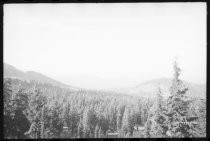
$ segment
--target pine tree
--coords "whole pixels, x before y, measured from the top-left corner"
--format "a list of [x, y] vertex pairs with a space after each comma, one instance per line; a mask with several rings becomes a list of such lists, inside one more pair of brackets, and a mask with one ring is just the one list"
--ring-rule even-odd
[[124, 134], [127, 134], [128, 130], [128, 126], [129, 122], [128, 124], [129, 120], [129, 112], [127, 107], [126, 106], [123, 116], [122, 123], [122, 127], [121, 127]]
[[11, 111], [12, 106], [11, 101], [12, 103], [12, 91], [11, 84], [12, 82], [11, 81], [13, 80], [9, 79], [4, 79], [3, 90], [3, 95], [4, 109], [4, 115], [8, 115]]
[[191, 104], [190, 108], [190, 112], [192, 116], [196, 117], [200, 117], [198, 118], [197, 119], [197, 123], [199, 123], [195, 125], [194, 129], [192, 129], [190, 130], [191, 134], [193, 134], [194, 137], [206, 137], [206, 101], [201, 99], [195, 99]]
[[12, 97], [12, 89], [11, 85], [12, 81], [11, 79], [4, 79], [3, 90], [3, 100], [4, 108], [3, 106], [4, 112], [4, 126], [3, 124], [4, 128], [4, 138], [14, 138], [14, 134], [13, 136], [14, 130], [13, 121], [14, 115], [14, 111]]
[[131, 135], [133, 132], [135, 123], [134, 122], [134, 114], [133, 110], [132, 112], [130, 108], [126, 107], [123, 117], [122, 124], [122, 129], [125, 134], [127, 134]]
[[168, 110], [166, 114], [167, 116], [166, 124], [168, 125], [168, 129], [167, 134], [169, 137], [190, 137], [192, 136], [189, 131], [191, 127], [190, 116], [189, 118], [188, 113], [190, 101], [186, 95], [186, 93], [188, 89], [179, 78], [180, 72], [181, 71], [179, 67], [178, 68], [177, 63], [175, 60], [174, 67], [174, 76], [170, 90], [170, 95], [167, 101], [167, 108]]
[[151, 126], [152, 122], [151, 122], [150, 118], [148, 118], [145, 124], [144, 129], [144, 134], [143, 132], [144, 136], [144, 137], [149, 138], [151, 137]]
[[41, 117], [40, 121], [41, 119], [41, 138], [45, 138], [44, 134], [45, 132], [45, 126], [44, 128], [45, 120], [45, 104], [42, 109]]
[[42, 93], [40, 89], [35, 89], [34, 92], [30, 93], [29, 104], [29, 106], [27, 110], [27, 117], [29, 120], [31, 124], [30, 128], [29, 129], [25, 134], [26, 135], [28, 135], [32, 137], [33, 138], [41, 138], [41, 121], [40, 121], [42, 113], [42, 109], [44, 105], [45, 105], [47, 100], [45, 96]]
[[129, 135], [133, 135], [134, 128], [135, 124], [135, 114], [134, 110], [132, 110], [130, 109], [128, 120], [128, 129]]
[[121, 128], [121, 122], [122, 118], [120, 109], [118, 107], [117, 111], [117, 115], [116, 113], [117, 119], [117, 130], [118, 132]]
[[69, 115], [70, 115], [70, 111], [71, 107], [70, 109], [71, 106], [69, 102], [68, 102], [64, 108], [64, 119], [65, 123], [68, 128], [69, 129], [65, 132], [68, 132], [68, 134], [71, 138], [70, 132], [71, 133], [70, 129], [71, 131], [71, 121]]
[[83, 136], [84, 138], [89, 137], [90, 131], [90, 120], [89, 113], [89, 109], [85, 109], [83, 113]]
[[95, 128], [95, 130], [94, 134], [95, 138], [99, 138], [98, 137], [99, 128], [98, 123]]
[[140, 114], [141, 118], [141, 121], [143, 126], [146, 122], [148, 117], [146, 116], [148, 116], [147, 112], [148, 112], [144, 104], [141, 109], [141, 116]]
[[51, 114], [52, 115], [50, 121], [51, 125], [50, 123], [50, 130], [52, 134], [53, 137], [55, 138], [59, 138], [60, 134], [61, 134], [64, 122], [63, 121], [61, 118], [61, 114], [62, 110], [61, 112], [61, 107], [58, 103], [58, 101], [55, 101], [55, 103], [52, 107]]
[[63, 116], [66, 123], [69, 129], [69, 136], [73, 138], [75, 138], [81, 135], [79, 135], [79, 130], [78, 125], [83, 123], [79, 120], [82, 120], [80, 119], [81, 115], [82, 114], [80, 109], [77, 107], [77, 103], [76, 103], [73, 101], [68, 101], [68, 102], [64, 108], [65, 109], [63, 113], [64, 114]]
[[28, 107], [28, 97], [26, 92], [22, 89], [20, 89], [15, 96], [13, 100], [13, 105], [15, 114], [14, 117], [13, 121], [13, 125], [15, 129], [15, 131], [14, 131], [16, 135], [14, 136], [17, 138], [25, 138], [24, 132], [25, 133], [27, 131], [30, 126], [30, 123], [26, 117], [26, 110]]
[[98, 138], [101, 138], [102, 136], [102, 131], [101, 126], [99, 129]]
[[152, 116], [153, 120], [152, 126], [151, 129], [152, 127], [151, 132], [152, 136], [157, 137], [164, 137], [165, 135], [166, 129], [166, 125], [164, 124], [165, 120], [166, 120], [164, 115], [163, 113], [165, 110], [163, 106], [163, 101], [164, 103], [160, 87], [159, 88], [157, 94], [157, 98], [155, 106], [154, 104], [155, 108], [155, 111], [153, 111], [154, 113], [153, 118]]
[[77, 134], [79, 138], [82, 138], [83, 136], [83, 128], [82, 119], [80, 119], [77, 131], [79, 132]]

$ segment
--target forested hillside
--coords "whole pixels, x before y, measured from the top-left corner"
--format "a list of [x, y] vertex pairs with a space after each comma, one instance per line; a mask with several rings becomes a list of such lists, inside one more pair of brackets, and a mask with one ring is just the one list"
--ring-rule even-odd
[[198, 98], [191, 98], [185, 95], [188, 89], [179, 78], [180, 70], [175, 62], [174, 69], [174, 75], [170, 91], [170, 95], [166, 100], [162, 95], [162, 91], [160, 87], [155, 94], [154, 98], [137, 97], [111, 92], [80, 89], [81, 90], [76, 90], [69, 88], [62, 88], [45, 83], [39, 83], [36, 81], [27, 81], [11, 78], [4, 78], [4, 137], [7, 138], [88, 138], [107, 138], [110, 134], [114, 134], [121, 139], [126, 137], [133, 138], [168, 137], [206, 137], [206, 101]]

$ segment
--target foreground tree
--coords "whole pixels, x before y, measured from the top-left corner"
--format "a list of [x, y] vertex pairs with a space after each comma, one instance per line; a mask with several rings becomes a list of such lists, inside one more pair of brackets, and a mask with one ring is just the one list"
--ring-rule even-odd
[[12, 86], [12, 80], [10, 79], [5, 79], [4, 84], [4, 94], [3, 92], [4, 100], [4, 132], [5, 138], [25, 138], [25, 136], [24, 134], [27, 130], [29, 128], [30, 124], [27, 118], [26, 117], [26, 110], [28, 107], [28, 96], [25, 90], [21, 89], [16, 93], [12, 93], [12, 89], [11, 84]]
[[166, 112], [167, 118], [166, 123], [168, 126], [167, 136], [172, 137], [190, 137], [194, 136], [190, 133], [190, 130], [193, 126], [193, 118], [189, 117], [189, 113], [188, 113], [190, 101], [188, 97], [187, 98], [186, 93], [188, 89], [179, 78], [180, 72], [181, 71], [179, 67], [178, 68], [177, 63], [175, 60], [174, 67], [174, 76], [170, 90], [170, 95], [167, 101], [167, 110], [168, 108], [167, 114]]
[[27, 137], [23, 134], [28, 130], [29, 126], [30, 128], [30, 123], [26, 116], [26, 111], [28, 107], [28, 96], [26, 92], [22, 89], [20, 89], [16, 94], [14, 97], [13, 103], [14, 113], [15, 113], [13, 121], [13, 125], [15, 130], [14, 129], [15, 137], [16, 138], [22, 138], [20, 139], [25, 138]]
[[14, 111], [12, 98], [12, 94], [11, 81], [13, 80], [9, 79], [5, 79], [4, 81], [3, 88], [3, 94], [4, 110], [4, 138], [12, 138], [14, 137], [13, 132], [14, 134], [14, 128], [13, 123], [14, 115]]

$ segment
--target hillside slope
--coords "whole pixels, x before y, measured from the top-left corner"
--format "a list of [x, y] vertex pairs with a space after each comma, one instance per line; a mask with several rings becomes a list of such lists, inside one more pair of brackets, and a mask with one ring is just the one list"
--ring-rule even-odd
[[4, 69], [3, 74], [4, 72], [4, 77], [19, 78], [17, 79], [25, 80], [30, 81], [28, 80], [33, 80], [44, 83], [49, 83], [53, 85], [65, 88], [70, 88], [72, 87], [63, 83], [53, 79], [40, 73], [32, 71], [23, 72], [23, 71], [17, 69], [11, 65], [4, 63]]
[[[140, 96], [147, 97], [153, 97], [157, 96], [154, 94], [157, 92], [157, 88], [160, 87], [164, 97], [168, 97], [170, 93], [169, 90], [170, 87], [172, 83], [172, 80], [168, 78], [161, 78], [157, 79], [145, 82], [138, 85], [134, 87], [115, 90], [119, 92], [127, 93], [130, 95]], [[206, 86], [204, 85], [191, 83], [183, 80], [183, 83], [187, 86], [189, 90], [187, 91], [187, 95], [191, 97], [207, 98], [206, 97]]]

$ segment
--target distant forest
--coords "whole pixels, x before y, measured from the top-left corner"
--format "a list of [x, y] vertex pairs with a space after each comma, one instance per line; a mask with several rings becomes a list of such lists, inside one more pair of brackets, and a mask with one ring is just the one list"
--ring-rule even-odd
[[164, 137], [171, 138], [176, 137], [180, 138], [185, 137], [206, 137], [206, 100], [196, 98], [192, 98], [186, 95], [188, 89], [179, 78], [180, 74], [180, 69], [175, 61], [174, 66], [174, 74], [171, 87], [170, 88], [170, 96], [165, 99], [162, 95], [161, 89], [157, 88], [157, 93], [154, 92], [155, 98], [136, 97], [118, 93], [94, 90], [84, 90], [86, 89], [77, 90], [62, 88], [44, 83], [39, 83], [35, 81], [25, 81], [13, 78], [4, 78], [3, 90], [4, 110], [4, 138], [9, 139], [22, 139], [31, 138], [35, 139], [46, 138], [105, 138], [109, 137], [118, 138], [151, 138]]

